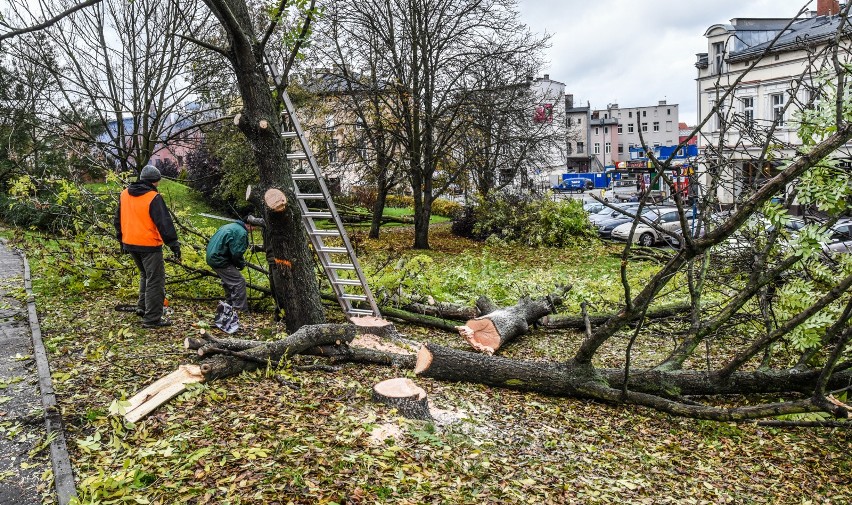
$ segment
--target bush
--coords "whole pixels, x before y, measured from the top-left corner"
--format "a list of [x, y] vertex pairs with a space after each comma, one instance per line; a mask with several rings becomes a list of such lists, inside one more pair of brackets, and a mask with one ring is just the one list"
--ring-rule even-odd
[[565, 246], [579, 239], [587, 239], [594, 236], [594, 230], [589, 223], [580, 201], [572, 200], [555, 202], [547, 198], [532, 199], [517, 195], [503, 195], [498, 198], [478, 201], [475, 207], [466, 209], [453, 221], [453, 233], [476, 240], [497, 239], [510, 243], [520, 243], [535, 247], [545, 246], [558, 247]]
[[168, 178], [175, 180], [179, 177], [179, 173], [180, 171], [178, 166], [173, 160], [169, 159], [164, 159], [162, 160], [157, 160], [155, 165], [160, 171], [162, 176]]

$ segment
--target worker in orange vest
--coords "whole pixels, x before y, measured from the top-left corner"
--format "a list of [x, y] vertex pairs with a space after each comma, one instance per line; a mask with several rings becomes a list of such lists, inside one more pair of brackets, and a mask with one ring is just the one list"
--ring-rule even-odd
[[164, 243], [169, 247], [177, 261], [181, 261], [181, 252], [176, 230], [164, 200], [157, 190], [161, 176], [160, 172], [155, 166], [147, 165], [141, 170], [138, 180], [122, 191], [119, 198], [119, 204], [114, 219], [114, 225], [123, 251], [129, 253], [141, 272], [139, 294], [135, 313], [142, 317], [142, 327], [147, 328], [158, 328], [172, 325], [171, 321], [163, 316], [165, 296], [165, 268], [162, 247]]

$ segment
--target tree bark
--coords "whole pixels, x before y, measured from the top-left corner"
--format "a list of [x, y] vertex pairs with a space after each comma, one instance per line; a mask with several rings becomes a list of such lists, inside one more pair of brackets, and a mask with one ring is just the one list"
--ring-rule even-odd
[[207, 358], [201, 362], [201, 371], [206, 381], [218, 379], [257, 369], [265, 362], [274, 363], [291, 357], [313, 347], [325, 345], [333, 345], [350, 342], [355, 337], [355, 327], [351, 325], [322, 324], [318, 325], [305, 326], [282, 340], [271, 342], [241, 351], [245, 358], [220, 355]]
[[374, 386], [372, 392], [372, 400], [384, 404], [397, 409], [405, 418], [421, 420], [431, 420], [426, 392], [409, 379], [405, 378], [396, 378], [383, 381]]
[[[281, 134], [281, 123], [270, 92], [270, 82], [264, 66], [264, 56], [245, 0], [203, 0], [220, 22], [228, 37], [229, 43], [227, 54], [234, 70], [243, 105], [237, 125], [252, 146], [260, 176], [260, 187], [256, 193], [261, 194], [272, 188], [282, 191], [290, 202], [295, 201], [290, 168]], [[297, 205], [288, 205], [283, 212], [265, 212], [264, 238], [276, 302], [284, 311], [287, 330], [292, 333], [304, 325], [319, 324], [325, 321], [313, 260], [302, 225], [302, 217]], [[261, 128], [261, 121], [267, 121], [267, 128]]]
[[503, 345], [516, 337], [527, 333], [531, 324], [554, 311], [554, 298], [552, 296], [533, 300], [528, 297], [522, 298], [516, 305], [494, 311], [481, 317], [469, 320], [464, 326], [456, 327], [459, 332], [475, 349], [492, 354]]
[[[550, 315], [541, 322], [544, 327], [550, 329], [585, 329], [585, 322], [583, 316]], [[657, 308], [653, 310], [649, 310], [646, 315], [646, 319], [657, 319], [671, 317], [688, 317], [691, 306], [687, 304], [682, 304]], [[605, 323], [612, 315], [590, 315], [589, 320], [592, 325], [597, 325]], [[635, 325], [634, 321], [628, 325]]]

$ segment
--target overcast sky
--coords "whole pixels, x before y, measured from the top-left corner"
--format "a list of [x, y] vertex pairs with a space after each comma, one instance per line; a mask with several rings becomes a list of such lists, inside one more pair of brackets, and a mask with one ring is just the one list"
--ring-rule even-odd
[[[547, 54], [548, 63], [542, 73], [548, 73], [552, 79], [566, 84], [566, 93], [574, 93], [576, 103], [589, 101], [593, 108], [602, 109], [612, 102], [624, 107], [656, 105], [659, 100], [665, 99], [671, 104], [679, 104], [680, 120], [691, 125], [696, 124], [696, 53], [707, 52], [706, 39], [703, 35], [709, 26], [744, 17], [793, 17], [808, 0], [583, 0], [518, 0], [522, 17], [534, 32], [551, 34], [551, 47]], [[816, 0], [809, 4], [809, 9], [816, 10]]]

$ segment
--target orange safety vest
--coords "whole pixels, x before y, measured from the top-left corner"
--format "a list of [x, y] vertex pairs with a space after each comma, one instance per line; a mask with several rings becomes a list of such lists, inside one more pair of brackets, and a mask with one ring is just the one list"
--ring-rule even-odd
[[156, 225], [150, 216], [150, 205], [153, 199], [158, 195], [158, 191], [150, 191], [140, 196], [131, 196], [126, 188], [120, 194], [120, 221], [123, 243], [128, 245], [145, 246], [163, 246], [163, 241]]

